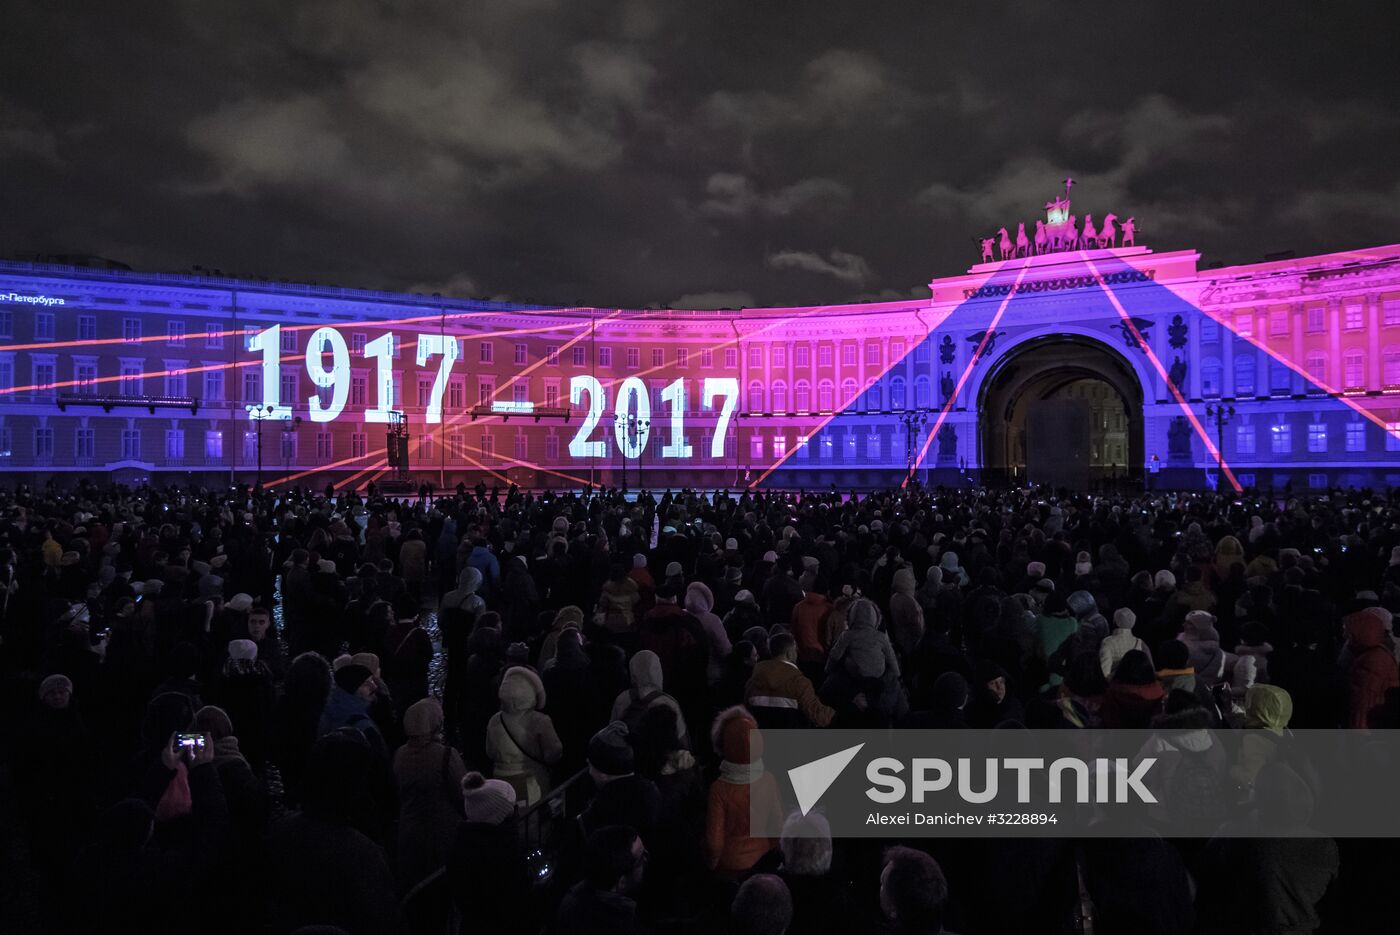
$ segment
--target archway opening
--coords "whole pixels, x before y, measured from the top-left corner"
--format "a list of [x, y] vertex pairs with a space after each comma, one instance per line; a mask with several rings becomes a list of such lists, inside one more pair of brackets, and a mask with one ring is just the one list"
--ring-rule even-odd
[[1053, 335], [1024, 343], [1002, 358], [984, 383], [979, 400], [982, 475], [985, 483], [997, 485], [1034, 483], [1077, 490], [1099, 489], [1118, 484], [1140, 485], [1144, 458], [1143, 395], [1140, 383], [1126, 360], [1099, 342], [1075, 335]]

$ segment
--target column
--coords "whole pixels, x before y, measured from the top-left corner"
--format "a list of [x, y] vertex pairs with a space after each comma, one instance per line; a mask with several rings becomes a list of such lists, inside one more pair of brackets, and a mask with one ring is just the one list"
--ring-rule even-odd
[[1366, 389], [1379, 389], [1382, 385], [1382, 346], [1380, 336], [1380, 323], [1381, 313], [1379, 296], [1373, 293], [1362, 298], [1367, 334], [1367, 343], [1368, 351], [1365, 361], [1365, 378], [1364, 385]]
[[[1188, 357], [1188, 372], [1187, 387], [1182, 388], [1183, 394], [1193, 400], [1202, 398], [1202, 384], [1201, 380], [1202, 362], [1200, 331], [1199, 321], [1188, 329], [1188, 346], [1186, 350]], [[1165, 332], [1167, 328], [1160, 329]]]
[[1334, 390], [1342, 390], [1343, 365], [1341, 345], [1340, 301], [1335, 298], [1328, 298], [1326, 311], [1328, 335], [1328, 349], [1327, 382]]
[[[1291, 359], [1297, 368], [1306, 368], [1306, 358], [1304, 348], [1304, 332], [1306, 324], [1304, 307], [1302, 302], [1295, 302], [1290, 305], [1289, 314], [1291, 342]], [[1294, 370], [1291, 378], [1292, 394], [1297, 395], [1304, 394], [1306, 387], [1306, 380], [1302, 373]]]
[[1220, 344], [1221, 362], [1221, 397], [1235, 396], [1235, 379], [1233, 366], [1236, 337], [1232, 329], [1221, 325], [1220, 330], [1221, 340]]

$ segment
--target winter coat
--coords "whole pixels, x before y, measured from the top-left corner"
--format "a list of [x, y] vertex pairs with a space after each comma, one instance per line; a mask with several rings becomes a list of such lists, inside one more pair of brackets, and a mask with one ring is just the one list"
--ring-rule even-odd
[[1271, 685], [1254, 685], [1245, 696], [1245, 726], [1236, 760], [1230, 771], [1231, 779], [1240, 787], [1251, 788], [1259, 772], [1264, 766], [1278, 758], [1279, 745], [1292, 716], [1293, 706], [1291, 697], [1285, 690]]
[[269, 834], [266, 867], [274, 913], [274, 931], [290, 932], [311, 924], [336, 926], [350, 935], [391, 935], [407, 931], [400, 909], [399, 891], [382, 848], [350, 826], [299, 813], [275, 826]]
[[722, 676], [724, 662], [731, 650], [731, 643], [720, 618], [713, 612], [714, 598], [710, 588], [701, 582], [694, 582], [689, 585], [685, 597], [685, 610], [698, 621], [706, 637], [708, 655], [707, 666], [707, 682], [713, 685]]
[[1100, 665], [1106, 678], [1111, 678], [1122, 658], [1130, 651], [1139, 650], [1145, 653], [1151, 661], [1151, 652], [1145, 643], [1134, 635], [1131, 628], [1116, 628], [1101, 644], [1099, 650]]
[[320, 718], [318, 735], [322, 736], [343, 727], [351, 727], [360, 731], [370, 743], [371, 747], [383, 755], [386, 749], [382, 734], [371, 717], [369, 701], [356, 694], [348, 692], [338, 686], [333, 687]]
[[409, 889], [445, 863], [453, 838], [456, 824], [462, 817], [460, 783], [466, 771], [458, 751], [440, 742], [413, 739], [395, 751], [393, 770], [400, 803], [396, 859], [400, 884]]
[[1384, 644], [1384, 627], [1381, 617], [1367, 609], [1348, 616], [1344, 622], [1349, 644], [1353, 648], [1354, 656], [1347, 672], [1348, 700], [1347, 726], [1351, 728], [1367, 728], [1373, 711], [1385, 704], [1387, 692], [1400, 687], [1400, 676], [1394, 656]]
[[757, 726], [745, 708], [737, 707], [719, 713], [712, 728], [712, 744], [722, 757], [720, 774], [708, 791], [704, 844], [708, 864], [719, 876], [732, 879], [748, 870], [777, 843], [776, 838], [783, 820], [783, 807], [774, 777], [762, 768], [762, 738], [755, 732]]
[[925, 626], [924, 613], [915, 595], [915, 579], [913, 569], [906, 566], [895, 571], [892, 580], [892, 592], [890, 600], [890, 634], [895, 647], [907, 658], [914, 651], [923, 637]]
[[454, 900], [463, 918], [471, 918], [471, 931], [487, 935], [510, 935], [531, 931], [529, 907], [531, 881], [517, 826], [512, 821], [497, 825], [475, 822], [461, 822], [451, 829], [453, 843], [446, 858], [447, 874]]
[[827, 657], [826, 672], [831, 673], [840, 668], [854, 678], [882, 678], [888, 669], [898, 676], [899, 666], [889, 637], [869, 622], [850, 626], [837, 640]]
[[616, 696], [612, 708], [609, 720], [622, 720], [629, 723], [629, 728], [639, 725], [643, 713], [651, 707], [661, 705], [669, 706], [675, 711], [677, 719], [678, 741], [684, 748], [689, 746], [685, 720], [681, 708], [674, 698], [664, 692], [662, 671], [659, 656], [648, 650], [642, 650], [633, 656], [628, 665], [632, 686]]
[[543, 713], [546, 697], [543, 685], [538, 675], [528, 668], [518, 666], [507, 669], [502, 678], [499, 690], [500, 709], [487, 723], [486, 752], [494, 764], [494, 776], [515, 786], [519, 800], [529, 805], [539, 801], [551, 788], [550, 770], [562, 757], [563, 749], [551, 719]]
[[1208, 687], [1212, 688], [1226, 678], [1234, 662], [1233, 655], [1225, 653], [1221, 648], [1219, 634], [1212, 625], [1193, 629], [1189, 627], [1176, 637], [1188, 647], [1190, 664], [1194, 669], [1198, 679]]
[[810, 681], [797, 666], [782, 659], [769, 659], [757, 662], [745, 690], [745, 703], [752, 708], [784, 709], [800, 713], [805, 722], [820, 727], [828, 726], [835, 712], [820, 701]]
[[426, 577], [428, 554], [427, 543], [419, 539], [404, 541], [400, 549], [399, 556], [399, 563], [403, 578], [407, 582], [420, 582]]
[[832, 606], [826, 595], [816, 592], [809, 592], [793, 609], [791, 619], [792, 633], [797, 643], [799, 662], [821, 664], [825, 660], [829, 647], [824, 643], [822, 631], [825, 619], [831, 611]]

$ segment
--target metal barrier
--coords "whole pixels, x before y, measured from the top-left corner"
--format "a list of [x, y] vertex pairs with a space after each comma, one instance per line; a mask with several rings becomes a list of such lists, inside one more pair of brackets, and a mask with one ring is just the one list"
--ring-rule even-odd
[[561, 783], [555, 786], [540, 800], [527, 808], [517, 816], [517, 825], [527, 853], [539, 849], [544, 845], [551, 830], [560, 823], [574, 817], [567, 814], [566, 800], [571, 790], [578, 789], [587, 773], [586, 768], [577, 772]]

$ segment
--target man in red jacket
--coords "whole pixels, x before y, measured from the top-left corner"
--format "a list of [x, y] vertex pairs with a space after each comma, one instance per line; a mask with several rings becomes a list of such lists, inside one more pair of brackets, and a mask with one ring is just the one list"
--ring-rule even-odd
[[1352, 656], [1347, 676], [1349, 703], [1347, 726], [1351, 728], [1365, 728], [1369, 726], [1372, 712], [1385, 704], [1387, 692], [1400, 686], [1400, 674], [1395, 657], [1385, 643], [1384, 610], [1373, 607], [1358, 611], [1343, 619]]

